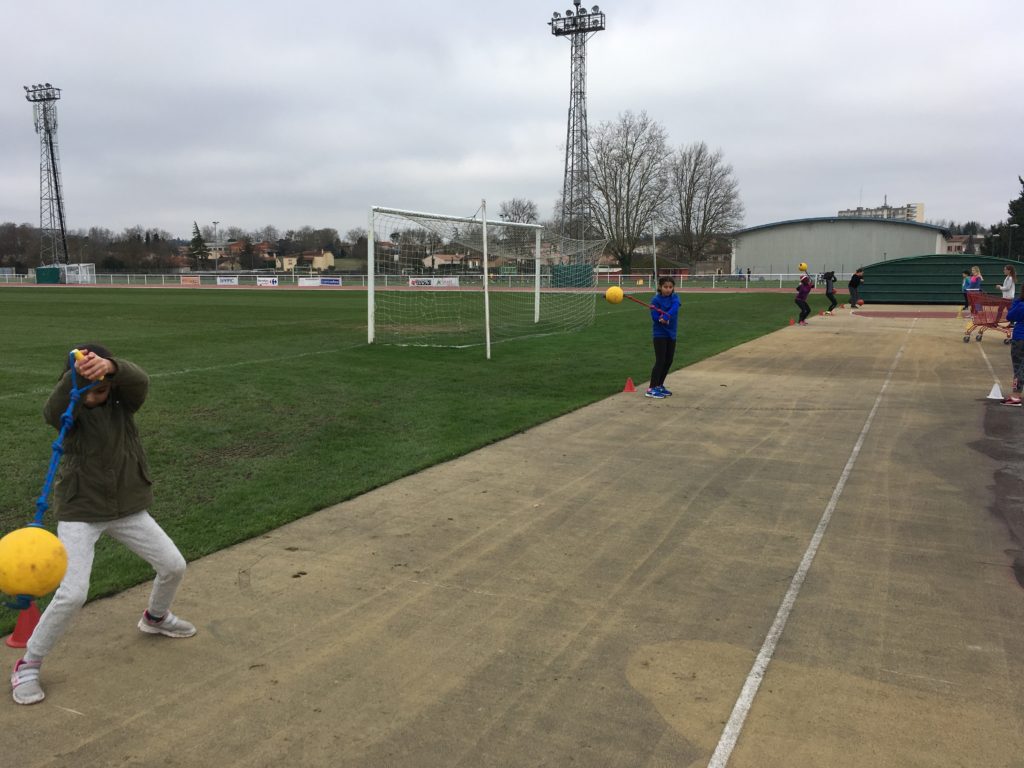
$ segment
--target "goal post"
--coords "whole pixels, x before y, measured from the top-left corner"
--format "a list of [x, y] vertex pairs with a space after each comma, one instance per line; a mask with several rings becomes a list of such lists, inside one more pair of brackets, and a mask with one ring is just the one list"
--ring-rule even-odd
[[482, 345], [490, 359], [492, 342], [577, 330], [594, 322], [596, 265], [605, 242], [570, 241], [545, 231], [541, 225], [487, 219], [485, 201], [474, 217], [454, 216], [373, 206], [370, 210], [367, 243], [368, 301], [368, 343], [460, 347]]

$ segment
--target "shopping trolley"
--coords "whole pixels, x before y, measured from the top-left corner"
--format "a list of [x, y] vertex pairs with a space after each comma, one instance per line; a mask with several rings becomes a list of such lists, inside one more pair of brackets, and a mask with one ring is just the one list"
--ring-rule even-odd
[[1004, 333], [1004, 343], [1009, 344], [1012, 328], [1006, 320], [1006, 315], [1013, 300], [986, 294], [980, 291], [969, 291], [967, 295], [971, 314], [971, 318], [965, 329], [963, 339], [965, 343], [969, 343], [972, 333], [976, 332], [975, 339], [980, 342], [985, 331], [991, 329]]

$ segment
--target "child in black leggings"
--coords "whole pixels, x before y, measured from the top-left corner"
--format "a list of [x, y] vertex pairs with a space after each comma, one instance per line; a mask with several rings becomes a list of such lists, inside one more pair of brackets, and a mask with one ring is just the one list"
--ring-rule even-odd
[[652, 335], [656, 361], [652, 369], [649, 387], [645, 392], [645, 396], [658, 399], [662, 399], [673, 394], [663, 386], [673, 361], [676, 342], [678, 315], [681, 304], [679, 298], [675, 293], [675, 282], [672, 277], [664, 276], [659, 279], [658, 293], [651, 301]]

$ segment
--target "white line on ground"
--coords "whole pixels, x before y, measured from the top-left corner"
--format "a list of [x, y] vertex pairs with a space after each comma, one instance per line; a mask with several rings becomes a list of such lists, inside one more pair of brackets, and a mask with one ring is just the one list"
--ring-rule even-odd
[[992, 376], [995, 383], [998, 383], [998, 378], [995, 373], [994, 369], [985, 351], [984, 347], [980, 344], [976, 345], [980, 351], [982, 356], [989, 371]]
[[[709, 768], [725, 768], [737, 742], [745, 721], [800, 591], [818, 550], [835, 508], [858, 457], [867, 434], [906, 346], [906, 339], [899, 349], [888, 371], [884, 382], [867, 417], [864, 425], [800, 563], [753, 665], [709, 763]], [[907, 332], [908, 337], [916, 324], [916, 318]]]
[[73, 709], [68, 708], [58, 705], [53, 705], [57, 708], [72, 714], [80, 716], [85, 717], [85, 714]]
[[[189, 368], [162, 372], [150, 373], [149, 378], [159, 378], [185, 375], [246, 366], [277, 362], [315, 356], [333, 354], [343, 350], [365, 345], [365, 341], [352, 344], [339, 346], [329, 349], [258, 359], [249, 359], [205, 367]], [[44, 388], [37, 389], [0, 395], [0, 400], [4, 400], [31, 395], [46, 395], [53, 390]]]

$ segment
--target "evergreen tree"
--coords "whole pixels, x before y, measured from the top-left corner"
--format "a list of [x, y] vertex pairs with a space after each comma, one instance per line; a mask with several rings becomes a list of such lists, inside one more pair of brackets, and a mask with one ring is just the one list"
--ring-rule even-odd
[[203, 269], [210, 255], [210, 251], [203, 238], [196, 222], [193, 223], [193, 236], [190, 242], [189, 251], [190, 257], [194, 260], [195, 268], [198, 270]]

